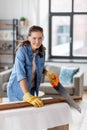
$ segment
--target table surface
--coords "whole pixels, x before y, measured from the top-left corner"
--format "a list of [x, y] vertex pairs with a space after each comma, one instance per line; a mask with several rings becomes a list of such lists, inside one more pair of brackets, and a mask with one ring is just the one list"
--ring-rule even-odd
[[41, 130], [54, 127], [57, 126], [66, 125], [64, 124], [69, 124], [71, 117], [71, 113], [69, 105], [66, 103], [54, 103], [56, 104], [52, 104], [48, 105], [38, 108], [31, 107], [16, 109], [0, 111], [0, 129], [5, 130], [26, 130], [24, 129], [29, 130], [29, 129], [32, 130]]

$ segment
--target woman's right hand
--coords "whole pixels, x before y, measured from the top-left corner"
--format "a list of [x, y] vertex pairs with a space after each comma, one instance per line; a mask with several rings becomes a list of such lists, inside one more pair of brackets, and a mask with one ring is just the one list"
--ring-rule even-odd
[[23, 101], [28, 102], [34, 106], [37, 107], [42, 107], [44, 105], [43, 102], [39, 97], [31, 95], [28, 91], [27, 93], [25, 93], [23, 97]]
[[50, 70], [49, 69], [46, 73], [47, 77], [48, 77], [49, 81], [53, 87], [56, 87], [59, 83], [59, 79], [57, 75]]

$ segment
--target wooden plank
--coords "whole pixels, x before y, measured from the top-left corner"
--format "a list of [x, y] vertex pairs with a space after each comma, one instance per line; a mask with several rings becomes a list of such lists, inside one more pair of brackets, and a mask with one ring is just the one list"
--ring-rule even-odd
[[4, 23], [0, 23], [0, 27], [12, 26], [12, 24]]
[[49, 130], [69, 130], [69, 124], [67, 124], [65, 125], [59, 126], [52, 128], [46, 129]]
[[[15, 102], [13, 103], [7, 103], [5, 104], [1, 103], [0, 106], [0, 110], [4, 110], [13, 109], [21, 108], [33, 106], [27, 102]], [[56, 98], [43, 100], [44, 105], [53, 104], [54, 103], [67, 102], [66, 99], [62, 98], [63, 97], [60, 97]], [[71, 97], [75, 100], [81, 100], [82, 98], [83, 97], [73, 96]]]

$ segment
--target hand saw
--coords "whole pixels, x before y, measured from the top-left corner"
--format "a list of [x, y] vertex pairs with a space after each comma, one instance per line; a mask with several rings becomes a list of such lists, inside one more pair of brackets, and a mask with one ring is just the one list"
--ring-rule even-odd
[[81, 109], [72, 98], [63, 86], [60, 82], [60, 81], [57, 75], [56, 74], [52, 74], [54, 75], [52, 79], [50, 79], [50, 82], [54, 89], [60, 93], [67, 101], [70, 105], [71, 106], [73, 107], [81, 113]]

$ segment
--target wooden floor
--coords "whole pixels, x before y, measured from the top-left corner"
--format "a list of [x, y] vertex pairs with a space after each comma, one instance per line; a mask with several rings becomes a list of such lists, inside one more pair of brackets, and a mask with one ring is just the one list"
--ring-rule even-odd
[[2, 98], [0, 98], [0, 103], [2, 103]]
[[87, 99], [87, 91], [86, 89], [83, 93], [83, 97], [81, 98], [86, 99]]

